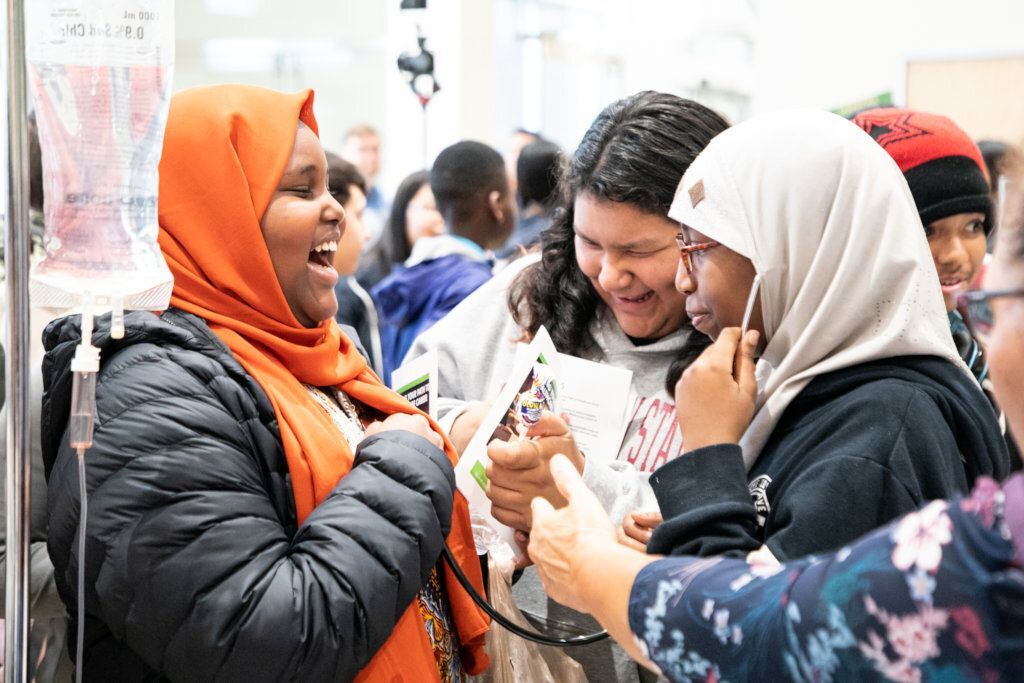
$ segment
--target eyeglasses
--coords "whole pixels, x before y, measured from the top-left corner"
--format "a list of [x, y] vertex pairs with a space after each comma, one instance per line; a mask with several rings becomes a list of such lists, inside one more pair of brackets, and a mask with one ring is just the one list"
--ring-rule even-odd
[[1024, 288], [986, 290], [982, 289], [963, 292], [956, 297], [956, 308], [963, 318], [972, 336], [985, 338], [990, 332], [993, 324], [993, 317], [990, 302], [994, 298], [1024, 297]]
[[681, 254], [681, 259], [687, 274], [692, 274], [694, 268], [693, 255], [720, 245], [717, 241], [711, 241], [689, 244], [682, 234], [677, 234], [675, 238]]

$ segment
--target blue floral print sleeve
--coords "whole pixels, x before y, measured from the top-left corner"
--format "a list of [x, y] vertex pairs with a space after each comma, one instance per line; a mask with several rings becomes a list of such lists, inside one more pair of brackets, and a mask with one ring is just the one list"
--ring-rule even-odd
[[641, 648], [670, 681], [972, 681], [1024, 681], [1024, 573], [1014, 567], [1014, 546], [1004, 512], [1004, 494], [996, 484], [987, 479], [977, 486], [971, 498], [951, 502], [935, 501], [835, 553], [777, 565], [752, 565], [738, 559], [665, 558], [649, 565], [637, 576], [631, 595], [628, 620]]

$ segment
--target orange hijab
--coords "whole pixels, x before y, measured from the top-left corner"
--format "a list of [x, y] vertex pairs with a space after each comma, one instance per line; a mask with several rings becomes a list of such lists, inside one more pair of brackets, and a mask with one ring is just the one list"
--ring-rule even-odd
[[[383, 385], [332, 319], [312, 329], [302, 327], [293, 316], [277, 280], [259, 223], [289, 159], [299, 120], [318, 132], [312, 111], [313, 91], [285, 94], [256, 87], [231, 85], [189, 89], [172, 97], [159, 172], [159, 243], [175, 279], [171, 305], [203, 318], [265, 391], [275, 409], [292, 483], [297, 514], [300, 524], [352, 468], [353, 455], [322, 408], [312, 399], [302, 384], [337, 387], [355, 400], [388, 414], [419, 412], [406, 401]], [[430, 643], [416, 602], [405, 611], [390, 637], [356, 680], [366, 681], [417, 681], [438, 678]], [[489, 623], [445, 566], [445, 583], [460, 642], [464, 666], [473, 674], [487, 667], [482, 643]], [[470, 530], [468, 507], [461, 494], [456, 494], [449, 546], [479, 592], [483, 581]], [[447, 455], [454, 464], [457, 456], [446, 438]]]

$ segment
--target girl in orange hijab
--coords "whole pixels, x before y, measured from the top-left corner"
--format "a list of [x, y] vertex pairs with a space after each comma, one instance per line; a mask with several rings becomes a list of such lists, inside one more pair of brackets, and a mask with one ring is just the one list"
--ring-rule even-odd
[[[309, 91], [291, 96], [245, 85], [186, 90], [172, 98], [160, 171], [160, 244], [176, 280], [169, 310], [160, 315], [130, 313], [125, 338], [114, 341], [102, 319], [92, 341], [102, 350], [94, 447], [87, 452], [89, 503], [87, 530], [85, 675], [91, 679], [453, 681], [487, 667], [482, 645], [488, 623], [439, 558], [445, 539], [479, 590], [481, 583], [465, 502], [454, 490], [454, 451], [437, 426], [384, 386], [335, 323], [333, 252], [345, 228], [344, 212], [327, 191], [327, 173]], [[49, 543], [63, 599], [76, 622], [74, 537], [78, 507], [75, 457], [64, 436], [70, 392], [69, 366], [80, 331], [78, 318], [64, 318], [48, 328], [43, 448], [49, 470], [51, 530]]]

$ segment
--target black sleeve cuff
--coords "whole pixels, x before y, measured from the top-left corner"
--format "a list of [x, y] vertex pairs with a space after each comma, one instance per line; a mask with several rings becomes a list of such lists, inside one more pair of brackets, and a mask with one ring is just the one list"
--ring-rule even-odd
[[747, 478], [740, 447], [734, 444], [721, 444], [700, 449], [685, 454], [655, 471], [650, 478], [664, 521], [655, 531], [648, 545], [648, 552], [654, 554], [691, 555], [703, 556], [720, 555], [742, 556], [760, 546], [755, 510], [748, 491]]
[[698, 449], [682, 455], [656, 470], [650, 477], [650, 482], [658, 501], [664, 520], [688, 513], [712, 503], [734, 501], [750, 504], [750, 498], [741, 448], [735, 444], [721, 444]]

